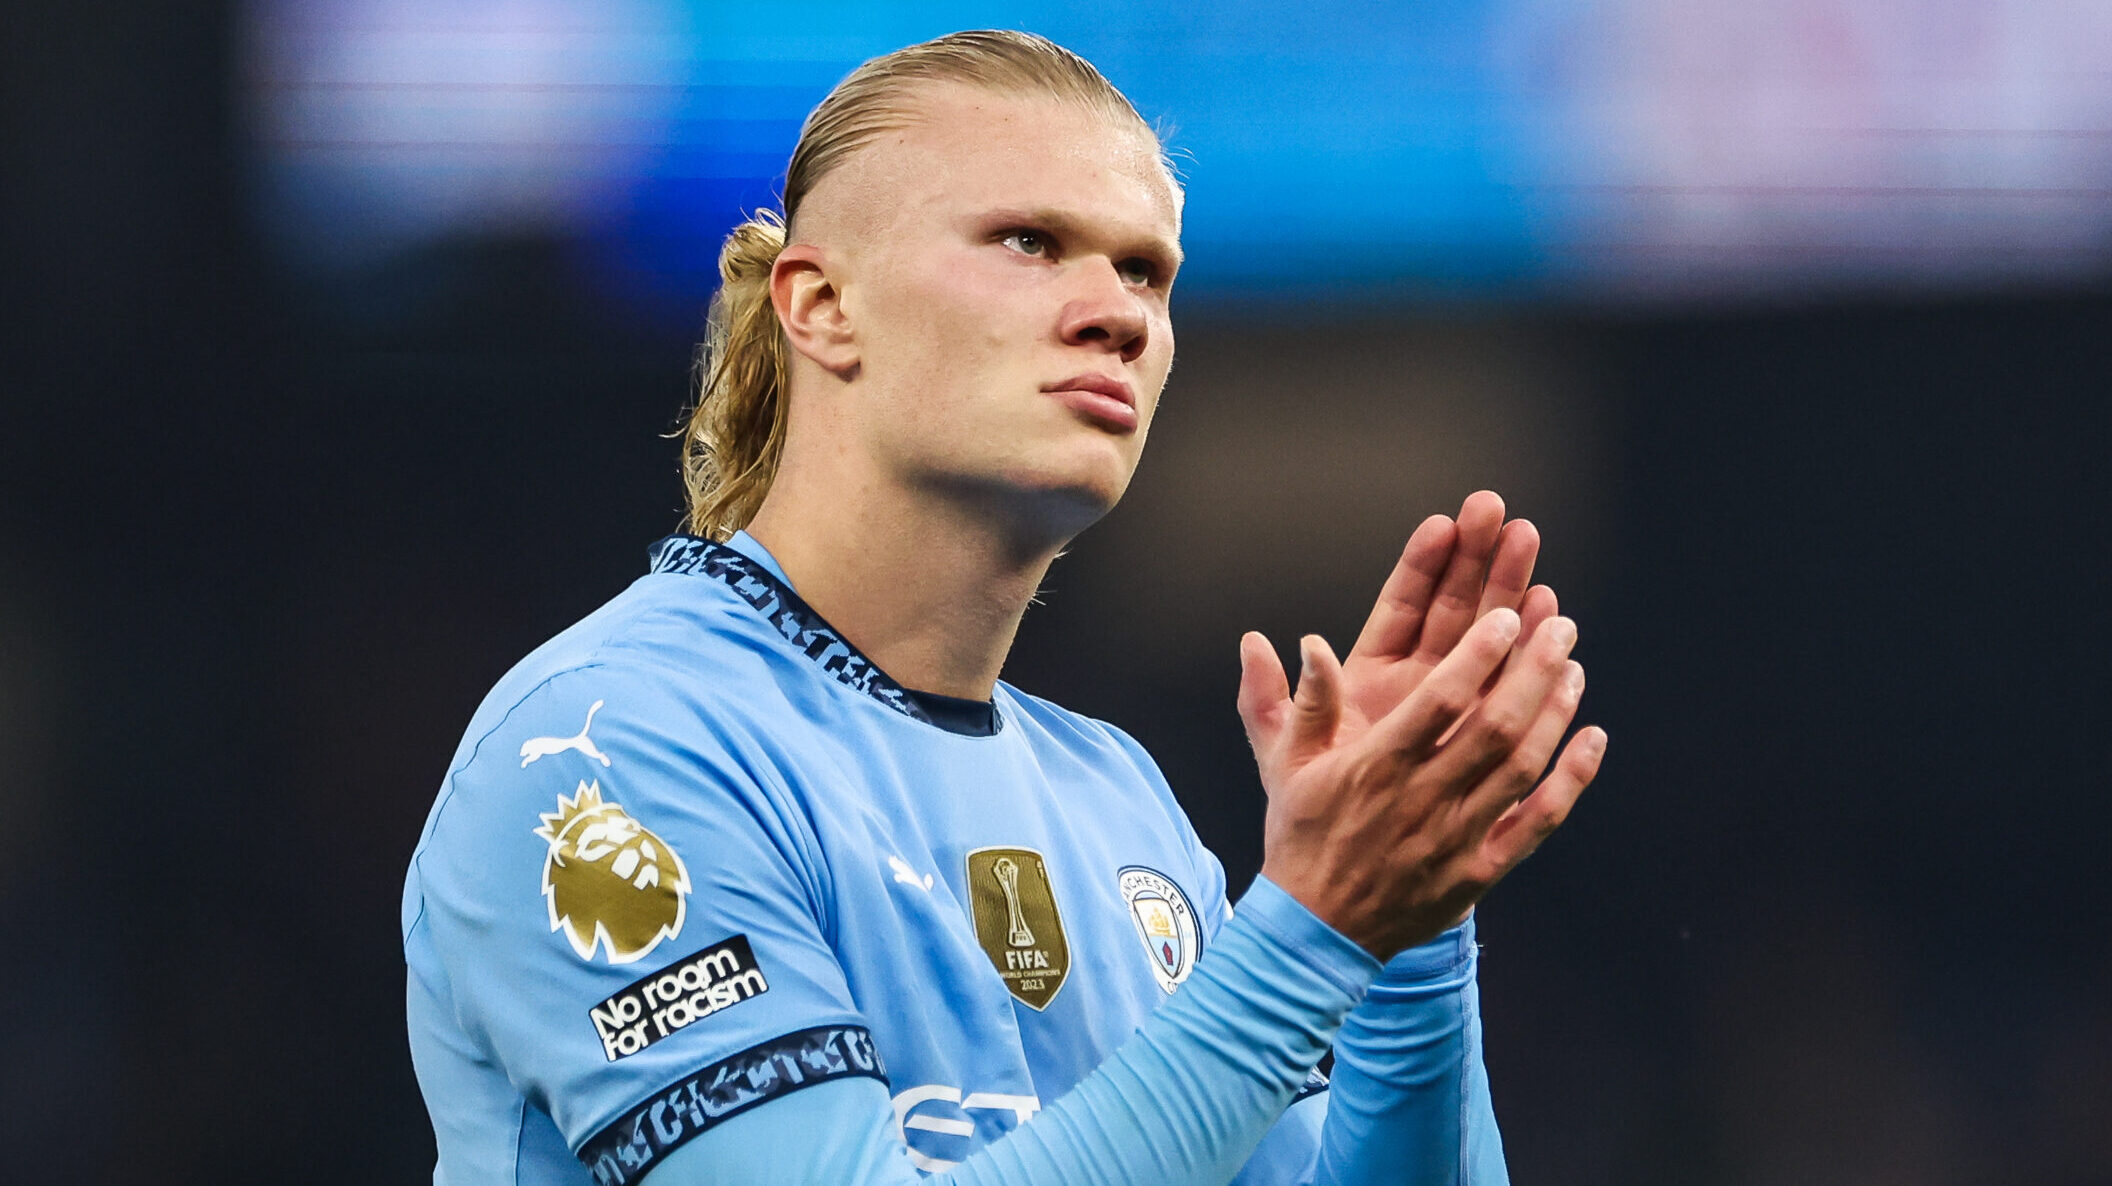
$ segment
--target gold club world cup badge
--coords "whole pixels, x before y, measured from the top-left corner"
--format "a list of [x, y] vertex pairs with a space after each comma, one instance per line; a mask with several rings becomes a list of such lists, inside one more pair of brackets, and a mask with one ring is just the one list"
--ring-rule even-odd
[[686, 916], [686, 896], [692, 889], [682, 860], [665, 841], [632, 818], [619, 804], [603, 800], [598, 781], [580, 783], [573, 797], [559, 795], [557, 812], [541, 814], [542, 825], [533, 832], [549, 843], [541, 881], [552, 931], [562, 930], [581, 960], [591, 960], [598, 945], [611, 965], [630, 964], [680, 933]]
[[1068, 943], [1042, 854], [1025, 848], [983, 848], [967, 853], [967, 881], [977, 938], [1013, 997], [1037, 1011], [1047, 1008], [1067, 978], [1070, 961]]
[[1184, 893], [1170, 878], [1145, 867], [1131, 866], [1119, 870], [1119, 888], [1130, 909], [1131, 920], [1150, 957], [1150, 967], [1161, 988], [1170, 994], [1192, 971], [1200, 951], [1199, 933], [1194, 912]]

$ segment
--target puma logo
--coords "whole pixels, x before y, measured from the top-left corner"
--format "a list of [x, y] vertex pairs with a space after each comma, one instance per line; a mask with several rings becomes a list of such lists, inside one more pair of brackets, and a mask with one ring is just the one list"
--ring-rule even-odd
[[929, 873], [923, 874], [920, 878], [913, 867], [898, 856], [890, 855], [887, 860], [893, 871], [893, 880], [898, 883], [902, 883], [928, 891], [933, 887], [933, 875]]
[[540, 759], [570, 750], [575, 750], [590, 758], [597, 760], [605, 767], [611, 764], [610, 759], [593, 744], [588, 735], [594, 715], [604, 704], [604, 700], [596, 700], [589, 708], [585, 724], [577, 735], [569, 737], [542, 737], [532, 738], [522, 745], [520, 752], [523, 768]]

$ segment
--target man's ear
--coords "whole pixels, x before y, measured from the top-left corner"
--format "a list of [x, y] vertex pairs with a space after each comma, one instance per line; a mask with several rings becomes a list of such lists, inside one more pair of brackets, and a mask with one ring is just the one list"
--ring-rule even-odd
[[791, 348], [840, 378], [855, 372], [859, 358], [840, 290], [830, 276], [830, 262], [821, 248], [810, 244], [788, 245], [775, 260], [770, 279], [770, 296]]

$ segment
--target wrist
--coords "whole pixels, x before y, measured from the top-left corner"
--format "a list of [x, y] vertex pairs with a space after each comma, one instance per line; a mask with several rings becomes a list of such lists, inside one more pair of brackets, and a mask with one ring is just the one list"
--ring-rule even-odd
[[1268, 881], [1335, 934], [1354, 944], [1366, 955], [1382, 964], [1397, 954], [1432, 941], [1462, 925], [1473, 916], [1473, 904], [1456, 913], [1437, 903], [1391, 910], [1373, 910], [1369, 903], [1378, 895], [1373, 889], [1326, 878], [1280, 876], [1266, 860], [1258, 880]]
[[1247, 921], [1353, 995], [1360, 996], [1382, 969], [1382, 961], [1353, 939], [1344, 934], [1264, 873], [1257, 878], [1235, 906], [1235, 917]]
[[1360, 895], [1357, 888], [1340, 879], [1313, 875], [1295, 862], [1285, 869], [1265, 860], [1255, 885], [1267, 882], [1331, 932], [1354, 945], [1369, 958], [1381, 964], [1401, 946], [1398, 942], [1388, 942], [1383, 918], [1374, 918], [1369, 910], [1359, 908]]
[[1471, 913], [1467, 919], [1426, 942], [1400, 951], [1387, 961], [1374, 985], [1374, 990], [1424, 990], [1454, 987], [1473, 976], [1478, 959], [1475, 925]]

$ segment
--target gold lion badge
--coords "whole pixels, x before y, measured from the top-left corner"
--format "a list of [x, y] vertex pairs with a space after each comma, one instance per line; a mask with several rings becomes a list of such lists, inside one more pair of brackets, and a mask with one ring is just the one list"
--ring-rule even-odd
[[541, 880], [553, 932], [562, 929], [581, 960], [591, 960], [598, 944], [612, 966], [638, 961], [665, 939], [677, 937], [684, 923], [690, 884], [682, 860], [665, 841], [632, 818], [619, 804], [603, 800], [599, 782], [580, 782], [574, 796], [559, 795], [557, 812], [541, 814], [542, 825], [534, 833], [549, 843]]

